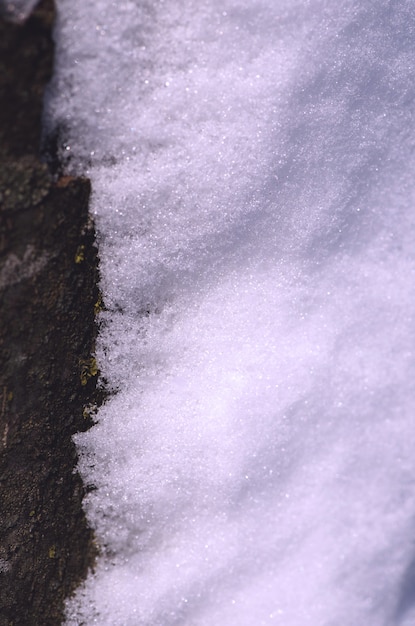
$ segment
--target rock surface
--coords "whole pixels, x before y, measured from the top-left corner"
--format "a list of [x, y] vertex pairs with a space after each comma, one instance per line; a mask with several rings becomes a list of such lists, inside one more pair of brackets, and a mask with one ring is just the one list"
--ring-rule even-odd
[[0, 19], [0, 626], [54, 626], [63, 622], [64, 600], [85, 576], [96, 555], [92, 531], [88, 528], [82, 508], [84, 489], [79, 476], [75, 471], [76, 453], [71, 437], [77, 431], [87, 429], [91, 422], [90, 407], [99, 400], [96, 386], [97, 370], [93, 354], [96, 330], [94, 310], [99, 299], [97, 260], [93, 225], [88, 214], [89, 180], [69, 177], [53, 178], [39, 156], [43, 90], [52, 73], [53, 57], [52, 28], [54, 9], [52, 0], [43, 0], [25, 24], [12, 24]]

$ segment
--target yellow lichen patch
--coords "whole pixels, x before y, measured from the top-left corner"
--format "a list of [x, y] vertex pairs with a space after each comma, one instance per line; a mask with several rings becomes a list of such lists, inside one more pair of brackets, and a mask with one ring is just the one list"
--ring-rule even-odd
[[53, 545], [49, 548], [48, 555], [50, 559], [52, 559], [56, 558], [56, 547], [57, 546]]
[[88, 380], [98, 374], [98, 369], [96, 359], [92, 357], [88, 359], [80, 359], [80, 377], [81, 383], [84, 387], [87, 384]]
[[103, 310], [104, 306], [103, 307], [103, 302], [101, 294], [99, 294], [98, 298], [94, 305], [94, 314], [97, 315]]
[[83, 410], [83, 415], [84, 419], [89, 419], [96, 415], [98, 408], [96, 404], [90, 404], [86, 406], [85, 406]]
[[75, 256], [75, 263], [78, 264], [84, 261], [85, 259], [85, 245], [82, 245], [78, 246]]

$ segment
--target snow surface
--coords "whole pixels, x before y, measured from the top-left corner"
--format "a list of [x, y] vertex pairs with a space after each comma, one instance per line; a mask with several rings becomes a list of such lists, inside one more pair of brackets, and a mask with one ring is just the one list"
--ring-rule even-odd
[[415, 437], [414, 433], [415, 145], [415, 16], [411, 0], [180, 0], [59, 0], [56, 74], [48, 96], [46, 125], [64, 128], [61, 149], [69, 170], [88, 172], [94, 188], [92, 206], [98, 227], [103, 291], [108, 310], [102, 313], [97, 355], [105, 378], [117, 393], [99, 411], [95, 428], [76, 437], [83, 480], [98, 487], [86, 499], [86, 510], [103, 550], [97, 569], [68, 605], [68, 624], [123, 626], [407, 626], [415, 624]]

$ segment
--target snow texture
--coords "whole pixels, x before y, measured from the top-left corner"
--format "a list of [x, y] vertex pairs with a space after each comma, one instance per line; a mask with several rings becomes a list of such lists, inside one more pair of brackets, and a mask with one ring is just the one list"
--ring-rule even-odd
[[83, 479], [98, 488], [87, 496], [86, 510], [103, 550], [97, 569], [68, 605], [68, 623], [107, 626], [339, 626], [408, 626], [415, 623], [415, 456], [414, 452], [415, 126], [415, 16], [411, 0], [237, 0], [93, 0], [59, 0], [56, 72], [48, 95], [46, 124], [63, 129], [61, 149], [69, 170], [85, 172], [91, 177], [101, 259], [102, 287], [108, 310], [102, 313], [97, 355], [103, 374], [116, 394], [99, 410], [97, 426], [76, 436]]

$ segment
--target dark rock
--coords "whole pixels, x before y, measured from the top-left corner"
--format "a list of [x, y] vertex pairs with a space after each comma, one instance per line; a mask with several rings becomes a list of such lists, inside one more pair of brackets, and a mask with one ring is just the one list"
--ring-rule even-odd
[[23, 24], [15, 24], [2, 20], [0, 24], [0, 152], [14, 158], [24, 156], [28, 154], [37, 155], [39, 150], [44, 87], [52, 76], [53, 62], [53, 41], [51, 35], [51, 30], [55, 14], [53, 0], [43, 0], [37, 7], [32, 16]]
[[86, 407], [98, 403], [100, 394], [96, 389], [97, 369], [93, 354], [96, 331], [94, 307], [99, 300], [97, 260], [93, 224], [88, 214], [89, 180], [64, 176], [56, 181], [38, 157], [43, 90], [51, 74], [53, 51], [51, 33], [53, 1], [43, 0], [25, 24], [17, 25], [0, 21], [0, 626], [54, 626], [62, 623], [64, 601], [86, 575], [96, 555], [92, 531], [88, 528], [82, 508], [84, 488], [75, 468], [77, 459], [71, 436], [92, 424]]

